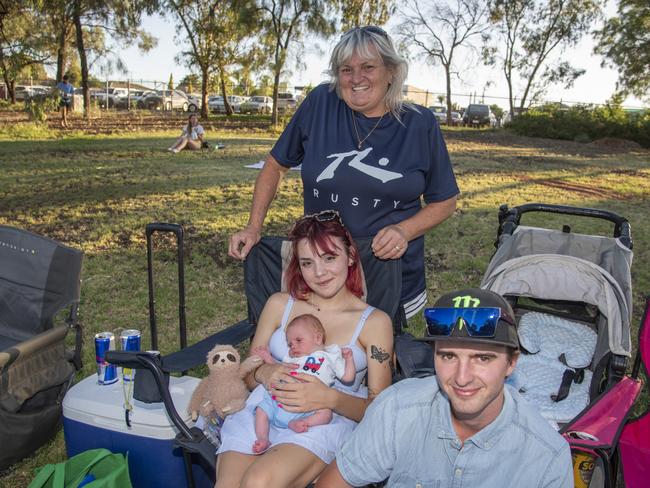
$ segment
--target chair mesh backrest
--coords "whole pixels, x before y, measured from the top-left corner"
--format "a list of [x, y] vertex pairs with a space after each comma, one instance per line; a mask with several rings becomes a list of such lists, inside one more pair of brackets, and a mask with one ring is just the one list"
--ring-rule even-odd
[[[279, 237], [265, 237], [252, 249], [246, 260], [245, 267], [245, 286], [248, 302], [250, 322], [255, 325], [267, 300], [272, 294], [282, 290], [283, 260], [289, 257], [289, 241]], [[401, 332], [401, 328], [404, 324], [399, 308], [401, 293], [401, 260], [380, 260], [375, 257], [371, 248], [371, 239], [356, 239], [356, 243], [360, 254], [367, 293], [366, 302], [371, 305], [384, 311], [392, 318], [396, 334]]]
[[82, 252], [62, 245], [53, 240], [22, 230], [0, 225], [0, 335], [30, 337], [53, 327], [53, 317], [64, 307], [79, 300]]

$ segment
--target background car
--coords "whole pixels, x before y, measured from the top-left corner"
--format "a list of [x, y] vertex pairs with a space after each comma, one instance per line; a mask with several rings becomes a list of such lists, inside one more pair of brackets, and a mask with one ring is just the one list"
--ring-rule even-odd
[[[211, 112], [220, 113], [225, 113], [225, 106], [224, 101], [222, 96], [216, 96], [213, 100], [208, 102], [208, 105]], [[228, 95], [228, 101], [231, 107], [235, 113], [239, 113], [241, 105], [245, 100], [242, 96], [234, 95]]]
[[273, 102], [271, 97], [265, 96], [253, 96], [247, 101], [246, 101], [240, 105], [240, 113], [247, 113], [268, 114], [272, 112], [273, 106]]
[[451, 114], [452, 118], [451, 123], [452, 126], [461, 126], [462, 124], [462, 117], [460, 113], [458, 112], [452, 112]]
[[115, 108], [127, 108], [130, 100], [130, 108], [139, 108], [139, 103], [145, 95], [149, 94], [154, 92], [150, 90], [131, 90], [130, 94], [119, 96], [115, 101]]
[[119, 98], [128, 96], [128, 90], [125, 88], [111, 87], [106, 89], [99, 89], [92, 91], [90, 95], [91, 99], [95, 101], [101, 108], [114, 108]]
[[196, 105], [192, 104], [184, 92], [177, 90], [159, 90], [148, 94], [140, 100], [142, 108], [157, 110], [172, 110], [179, 109], [183, 111], [187, 111], [190, 110], [190, 105], [194, 105], [194, 110], [196, 110]]
[[443, 125], [447, 123], [447, 116], [446, 107], [442, 106], [430, 106], [429, 109], [435, 116], [437, 120], [440, 125]]
[[42, 86], [38, 85], [32, 85], [28, 86], [15, 86], [15, 95], [16, 101], [23, 101], [39, 96], [47, 95], [52, 91], [51, 87]]
[[496, 119], [490, 110], [489, 106], [485, 104], [470, 104], [466, 109], [463, 116], [463, 126], [480, 127], [488, 126], [495, 127], [496, 125]]
[[293, 111], [297, 108], [298, 102], [294, 95], [290, 93], [283, 92], [278, 93], [277, 108], [279, 112], [289, 112]]

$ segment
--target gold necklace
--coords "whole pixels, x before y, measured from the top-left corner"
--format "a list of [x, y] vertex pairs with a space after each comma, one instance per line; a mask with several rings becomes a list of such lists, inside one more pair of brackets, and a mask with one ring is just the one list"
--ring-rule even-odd
[[354, 110], [351, 109], [351, 115], [356, 136], [358, 143], [358, 149], [361, 150], [363, 144], [370, 136], [376, 129], [383, 118], [384, 114], [382, 114], [378, 121], [363, 139], [360, 138], [356, 123]]
[[313, 308], [314, 308], [319, 312], [321, 311], [320, 307], [319, 307], [314, 303], [313, 298], [313, 291], [310, 295], [310, 302]]

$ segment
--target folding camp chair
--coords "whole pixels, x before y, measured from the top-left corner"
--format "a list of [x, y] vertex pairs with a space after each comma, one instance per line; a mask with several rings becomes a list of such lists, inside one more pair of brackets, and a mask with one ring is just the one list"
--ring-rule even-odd
[[[172, 422], [179, 431], [176, 442], [183, 450], [189, 487], [195, 487], [192, 471], [192, 462], [200, 462], [213, 476], [216, 468], [215, 448], [198, 428], [186, 425], [174, 407], [172, 399], [166, 386], [166, 375], [175, 372], [182, 372], [204, 364], [207, 353], [217, 344], [237, 344], [252, 336], [265, 303], [270, 296], [282, 289], [283, 262], [286, 263], [290, 244], [286, 239], [275, 237], [264, 237], [250, 252], [244, 265], [245, 290], [248, 303], [248, 318], [220, 332], [193, 345], [161, 358], [145, 353], [114, 351], [108, 353], [107, 359], [114, 364], [150, 371], [150, 375], [140, 371], [136, 376], [135, 399], [139, 391], [152, 391], [151, 385], [159, 393]], [[399, 303], [401, 294], [401, 262], [397, 260], [380, 261], [372, 254], [371, 239], [361, 239], [356, 241], [360, 254], [367, 291], [366, 302], [386, 312], [393, 320], [395, 334], [401, 334], [405, 319]], [[145, 387], [137, 385], [150, 383]]]
[[[76, 369], [80, 368], [81, 329], [77, 321], [82, 253], [52, 240], [26, 231], [0, 225], [0, 447], [0, 471], [37, 449], [54, 435], [61, 425], [61, 401], [72, 381]], [[65, 338], [70, 328], [76, 328], [76, 345], [74, 353], [65, 349]], [[67, 307], [69, 311], [66, 321], [59, 320], [58, 314]]]

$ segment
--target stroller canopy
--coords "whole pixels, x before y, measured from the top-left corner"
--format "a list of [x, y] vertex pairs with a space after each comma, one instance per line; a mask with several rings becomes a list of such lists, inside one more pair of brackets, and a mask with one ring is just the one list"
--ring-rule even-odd
[[630, 330], [632, 294], [630, 270], [633, 252], [621, 244], [619, 239], [562, 232], [551, 230], [519, 226], [512, 235], [503, 236], [503, 240], [492, 259], [484, 276], [481, 286], [501, 294], [551, 300], [582, 302], [597, 307], [601, 315], [598, 320], [599, 339], [594, 358], [596, 364], [607, 351], [630, 357], [631, 345]]

